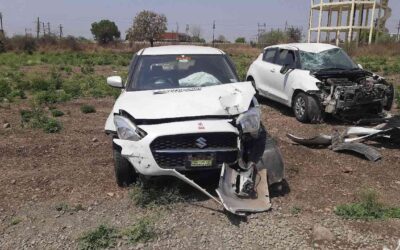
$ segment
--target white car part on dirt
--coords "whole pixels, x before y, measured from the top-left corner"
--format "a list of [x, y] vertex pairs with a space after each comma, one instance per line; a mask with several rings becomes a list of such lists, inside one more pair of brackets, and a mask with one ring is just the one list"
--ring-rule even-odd
[[388, 121], [373, 128], [357, 127], [349, 127], [341, 134], [336, 131], [331, 135], [327, 135], [321, 134], [311, 138], [304, 138], [298, 137], [292, 134], [287, 134], [287, 137], [296, 143], [307, 146], [327, 146], [334, 151], [340, 152], [345, 151], [352, 151], [363, 155], [371, 161], [378, 161], [381, 157], [378, 151], [377, 151], [370, 146], [360, 143], [361, 142], [378, 138], [384, 138], [395, 142], [400, 140], [400, 129], [399, 125], [400, 121], [400, 117], [395, 116], [388, 119]]

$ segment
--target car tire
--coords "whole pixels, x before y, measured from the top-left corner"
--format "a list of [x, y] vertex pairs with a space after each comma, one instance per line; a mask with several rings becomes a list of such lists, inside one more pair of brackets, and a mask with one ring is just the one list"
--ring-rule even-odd
[[118, 146], [114, 144], [113, 150], [114, 166], [116, 181], [119, 187], [126, 187], [132, 184], [136, 183], [137, 179], [138, 179], [138, 175], [133, 167], [128, 160], [121, 155], [121, 150]]
[[307, 94], [303, 92], [301, 92], [297, 94], [293, 100], [293, 104], [292, 107], [297, 120], [304, 123], [319, 123], [323, 121], [323, 114], [320, 106], [316, 97]]

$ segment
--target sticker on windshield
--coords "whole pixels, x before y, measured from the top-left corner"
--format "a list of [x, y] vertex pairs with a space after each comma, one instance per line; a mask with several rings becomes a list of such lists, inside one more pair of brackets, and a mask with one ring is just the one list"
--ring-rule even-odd
[[186, 63], [190, 62], [192, 58], [184, 55], [183, 55], [176, 57], [176, 60], [181, 63]]
[[194, 88], [189, 88], [173, 89], [157, 90], [152, 93], [155, 94], [159, 94], [176, 93], [187, 92], [194, 91], [198, 91], [202, 89], [201, 87], [192, 87]]

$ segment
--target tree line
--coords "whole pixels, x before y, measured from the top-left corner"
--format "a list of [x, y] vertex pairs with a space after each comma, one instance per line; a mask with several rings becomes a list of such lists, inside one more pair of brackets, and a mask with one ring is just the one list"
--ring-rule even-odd
[[[134, 17], [132, 26], [126, 32], [125, 40], [132, 42], [139, 41], [148, 41], [152, 47], [155, 41], [160, 40], [162, 36], [167, 30], [167, 16], [146, 10], [140, 12]], [[49, 33], [37, 39], [27, 35], [23, 36], [15, 36], [8, 39], [4, 34], [0, 34], [0, 52], [11, 50], [19, 50], [29, 52], [35, 51], [37, 46], [49, 46], [57, 44], [75, 50], [79, 50], [79, 44], [90, 41], [81, 37], [78, 38], [70, 36], [64, 38], [53, 35]], [[108, 20], [102, 20], [91, 23], [91, 32], [96, 42], [103, 45], [121, 41], [121, 33], [115, 22]], [[291, 27], [285, 33], [278, 31], [273, 31], [262, 34], [258, 39], [258, 43], [271, 44], [284, 41], [298, 42], [302, 39], [301, 30]], [[192, 26], [190, 32], [191, 33], [190, 42], [205, 43], [205, 39], [201, 38], [202, 29], [198, 26]], [[229, 43], [225, 36], [219, 35], [214, 39], [213, 43]], [[244, 37], [238, 37], [234, 42], [240, 44], [248, 43]]]

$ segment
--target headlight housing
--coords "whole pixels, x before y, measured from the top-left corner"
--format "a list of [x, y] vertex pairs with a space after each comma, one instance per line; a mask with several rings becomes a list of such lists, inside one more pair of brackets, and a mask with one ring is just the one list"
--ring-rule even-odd
[[144, 131], [139, 128], [132, 122], [127, 118], [120, 115], [115, 115], [114, 118], [114, 122], [117, 132], [119, 138], [125, 140], [138, 141], [142, 139], [146, 134]]
[[239, 125], [243, 133], [248, 133], [252, 136], [254, 137], [258, 137], [260, 127], [261, 119], [261, 111], [259, 107], [253, 107], [248, 110], [248, 111], [244, 113], [239, 116], [236, 122], [237, 125]]

